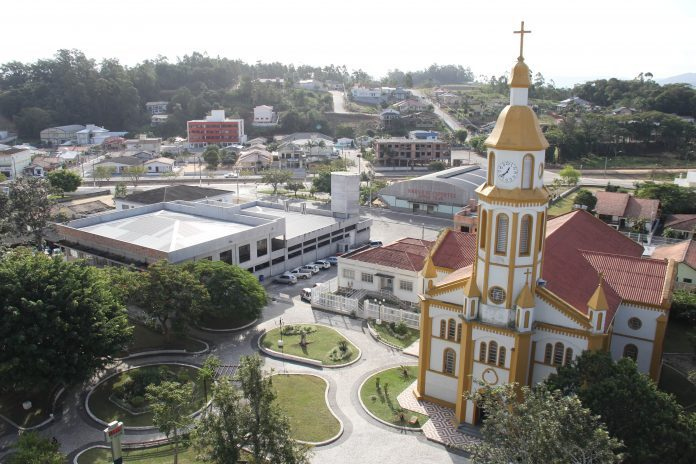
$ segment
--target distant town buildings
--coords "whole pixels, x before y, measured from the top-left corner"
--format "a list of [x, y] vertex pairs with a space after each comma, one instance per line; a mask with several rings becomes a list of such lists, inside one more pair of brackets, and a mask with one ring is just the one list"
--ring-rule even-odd
[[358, 86], [351, 89], [351, 97], [354, 102], [376, 105], [386, 102], [397, 102], [402, 100], [409, 99], [412, 95], [410, 91], [399, 87], [395, 88], [388, 87], [372, 88], [367, 88]]
[[64, 144], [70, 142], [77, 144], [77, 132], [85, 129], [85, 125], [67, 125], [61, 126], [51, 127], [40, 131], [40, 138], [42, 143], [49, 146], [55, 146]]
[[384, 139], [375, 139], [374, 144], [376, 158], [375, 163], [379, 166], [394, 166], [407, 167], [421, 165], [426, 165], [433, 161], [442, 161], [449, 163], [451, 148], [449, 143], [439, 140], [418, 140], [403, 138], [388, 138]]
[[133, 139], [129, 139], [125, 141], [126, 149], [127, 152], [135, 152], [146, 151], [154, 153], [160, 153], [162, 144], [162, 138], [149, 137], [144, 134], [140, 134], [137, 138]]
[[22, 176], [24, 171], [31, 163], [31, 152], [28, 148], [23, 148], [9, 147], [11, 148], [0, 149], [0, 172], [9, 179], [15, 179]]
[[273, 106], [263, 105], [254, 107], [254, 113], [252, 125], [259, 127], [272, 127], [278, 125], [278, 117], [277, 113], [273, 111]]
[[244, 130], [244, 119], [226, 119], [224, 110], [212, 110], [210, 115], [206, 116], [204, 120], [192, 120], [187, 122], [188, 143], [190, 148], [204, 148], [211, 143], [222, 147], [231, 145], [245, 143], [246, 137]]
[[101, 145], [106, 140], [112, 137], [122, 137], [128, 133], [124, 131], [115, 132], [89, 123], [85, 128], [76, 132], [77, 145]]
[[146, 108], [151, 115], [161, 115], [167, 113], [168, 102], [164, 101], [156, 101], [152, 102], [146, 102]]

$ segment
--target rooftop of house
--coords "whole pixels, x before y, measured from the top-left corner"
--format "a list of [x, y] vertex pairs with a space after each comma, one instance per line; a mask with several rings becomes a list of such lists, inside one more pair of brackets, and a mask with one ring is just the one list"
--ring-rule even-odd
[[162, 163], [160, 164], [174, 165], [175, 161], [174, 159], [163, 157], [157, 157], [159, 158], [150, 159], [143, 164]]
[[436, 243], [431, 258], [434, 265], [438, 267], [449, 269], [457, 269], [471, 265], [475, 259], [476, 245], [476, 233], [467, 233], [448, 229], [443, 232], [446, 235]]
[[195, 201], [232, 193], [231, 191], [196, 186], [184, 185], [173, 185], [130, 194], [124, 197], [124, 201], [138, 203], [146, 205], [169, 201], [181, 200], [186, 201]]
[[0, 156], [5, 155], [5, 156], [12, 155], [23, 152], [28, 151], [30, 151], [26, 148], [21, 148], [12, 147], [2, 150], [0, 150]]
[[684, 263], [696, 270], [696, 241], [690, 240], [686, 240], [675, 244], [660, 246], [655, 248], [651, 256], [654, 259], [672, 259], [679, 263]]
[[308, 231], [315, 230], [339, 224], [341, 221], [327, 213], [327, 215], [321, 214], [314, 208], [307, 208], [306, 214], [296, 211], [291, 210], [287, 211], [281, 208], [276, 208], [262, 205], [258, 204], [251, 204], [242, 207], [241, 212], [259, 213], [278, 218], [284, 218], [285, 222], [285, 230], [286, 240], [288, 240], [305, 235]]
[[664, 228], [670, 228], [674, 230], [690, 232], [696, 228], [696, 214], [671, 214], [666, 217], [664, 224]]
[[96, 164], [97, 166], [101, 164], [110, 163], [123, 164], [133, 166], [140, 165], [144, 162], [142, 160], [136, 157], [132, 156], [118, 156], [116, 157], [107, 158]]
[[423, 267], [425, 258], [428, 254], [435, 242], [431, 241], [411, 238], [403, 238], [385, 246], [368, 248], [364, 250], [360, 250], [344, 255], [343, 258], [349, 259], [362, 262], [381, 265], [411, 271], [419, 272]]
[[636, 198], [628, 193], [600, 191], [596, 193], [597, 203], [595, 207], [596, 214], [621, 217], [640, 218], [648, 218], [652, 219], [657, 217], [660, 204], [659, 200]]

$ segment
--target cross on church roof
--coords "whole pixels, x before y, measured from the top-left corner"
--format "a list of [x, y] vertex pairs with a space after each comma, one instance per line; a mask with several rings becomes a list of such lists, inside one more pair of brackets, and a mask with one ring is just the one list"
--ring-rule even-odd
[[521, 27], [519, 31], [513, 31], [513, 33], [520, 34], [520, 53], [519, 58], [523, 60], [523, 42], [524, 34], [527, 33], [531, 33], [532, 31], [524, 29], [524, 21], [521, 21]]
[[529, 275], [531, 274], [531, 270], [529, 269], [527, 269], [524, 273], [526, 277], [526, 282], [528, 285], [529, 281]]

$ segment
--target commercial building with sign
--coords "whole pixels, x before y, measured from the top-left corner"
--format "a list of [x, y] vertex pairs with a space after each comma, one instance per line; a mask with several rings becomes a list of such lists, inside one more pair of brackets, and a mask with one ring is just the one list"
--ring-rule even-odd
[[477, 165], [458, 167], [432, 173], [416, 178], [395, 183], [379, 191], [379, 197], [391, 209], [418, 214], [423, 214], [441, 217], [450, 218], [463, 207], [469, 204], [469, 201], [476, 198], [475, 189], [486, 181], [487, 170]]

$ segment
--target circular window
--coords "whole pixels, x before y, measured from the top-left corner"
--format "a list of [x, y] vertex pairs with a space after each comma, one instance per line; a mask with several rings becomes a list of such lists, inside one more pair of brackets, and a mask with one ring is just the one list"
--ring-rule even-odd
[[544, 164], [543, 162], [539, 164], [538, 171], [538, 175], [539, 179], [541, 179], [543, 175], [544, 169]]
[[489, 296], [492, 302], [498, 304], [504, 303], [506, 295], [505, 290], [500, 287], [496, 286], [489, 289]]
[[628, 321], [628, 325], [631, 329], [636, 330], [640, 329], [642, 327], [642, 323], [640, 319], [636, 317], [631, 317]]

